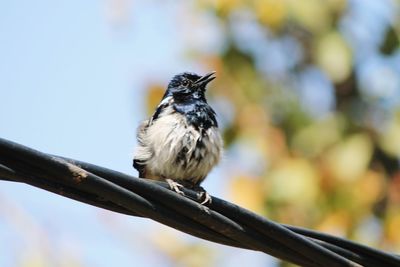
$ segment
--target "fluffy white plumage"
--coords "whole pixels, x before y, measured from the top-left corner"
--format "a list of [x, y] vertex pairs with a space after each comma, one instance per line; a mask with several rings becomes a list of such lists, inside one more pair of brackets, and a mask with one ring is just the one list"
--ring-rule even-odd
[[[145, 167], [145, 177], [151, 179], [163, 180], [169, 178], [179, 182], [189, 182], [194, 185], [198, 185], [219, 161], [222, 153], [223, 143], [220, 133], [216, 127], [211, 127], [207, 129], [196, 129], [191, 125], [189, 125], [185, 116], [173, 110], [172, 106], [168, 106], [162, 112], [156, 121], [146, 120], [139, 126], [138, 133], [138, 137], [139, 145], [135, 153], [135, 160], [142, 162]], [[173, 100], [170, 98], [166, 98], [160, 105]]]

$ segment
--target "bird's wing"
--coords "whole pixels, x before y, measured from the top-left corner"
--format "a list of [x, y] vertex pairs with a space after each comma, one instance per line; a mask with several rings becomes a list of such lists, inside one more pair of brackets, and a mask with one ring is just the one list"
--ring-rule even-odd
[[168, 96], [163, 99], [157, 107], [155, 111], [148, 122], [148, 126], [152, 124], [159, 116], [164, 109], [170, 105], [171, 105], [172, 100], [172, 96]]
[[139, 177], [144, 179], [145, 175], [145, 171], [146, 163], [148, 155], [148, 146], [147, 148], [145, 137], [147, 129], [149, 125], [149, 120], [144, 120], [139, 126], [137, 132], [137, 136], [138, 146], [134, 156], [133, 162], [133, 166], [139, 173]]
[[168, 96], [163, 99], [157, 107], [153, 115], [149, 119], [142, 122], [138, 128], [137, 135], [138, 147], [135, 153], [133, 162], [133, 166], [139, 173], [139, 178], [145, 178], [150, 173], [146, 173], [146, 163], [149, 159], [153, 157], [153, 150], [150, 145], [146, 138], [147, 134], [147, 130], [166, 108], [170, 105], [172, 101], [172, 97]]

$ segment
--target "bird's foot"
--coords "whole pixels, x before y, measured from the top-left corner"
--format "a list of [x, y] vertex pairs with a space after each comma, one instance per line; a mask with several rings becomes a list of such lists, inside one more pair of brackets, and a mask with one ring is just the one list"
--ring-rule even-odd
[[183, 191], [179, 189], [181, 188], [185, 187], [184, 186], [180, 184], [179, 183], [174, 181], [171, 179], [166, 179], [165, 181], [167, 182], [171, 190], [172, 190], [179, 194], [184, 196], [185, 195]]
[[212, 200], [212, 198], [210, 194], [202, 187], [201, 186], [197, 186], [192, 189], [197, 192], [197, 198], [201, 200], [201, 204], [205, 205], [206, 204], [211, 204]]

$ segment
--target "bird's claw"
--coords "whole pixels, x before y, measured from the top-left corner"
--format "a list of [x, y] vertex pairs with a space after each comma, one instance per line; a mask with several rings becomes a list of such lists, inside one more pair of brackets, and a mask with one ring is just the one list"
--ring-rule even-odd
[[182, 186], [184, 185], [179, 184], [179, 183], [174, 181], [171, 179], [166, 179], [166, 181], [168, 184], [171, 190], [172, 190], [179, 194], [184, 196], [185, 195], [183, 191], [179, 189], [184, 187]]
[[212, 199], [211, 195], [202, 187], [200, 186], [196, 188], [194, 188], [197, 193], [197, 197], [202, 201], [200, 203], [203, 205], [207, 204], [211, 204], [212, 200]]

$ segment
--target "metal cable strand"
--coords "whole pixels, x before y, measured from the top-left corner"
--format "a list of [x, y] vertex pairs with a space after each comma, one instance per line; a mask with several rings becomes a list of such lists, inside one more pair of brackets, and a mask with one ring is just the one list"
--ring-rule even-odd
[[352, 241], [334, 236], [319, 232], [299, 227], [288, 225], [283, 225], [286, 227], [297, 233], [314, 239], [323, 241], [337, 246], [342, 248], [351, 250], [356, 253], [362, 254], [371, 260], [375, 260], [380, 263], [380, 266], [391, 266], [400, 267], [400, 256], [392, 253], [387, 253], [383, 251], [360, 244], [356, 243]]
[[[330, 250], [347, 258], [364, 266], [377, 266], [377, 262], [379, 266], [400, 266], [400, 258], [396, 255], [388, 253], [352, 242], [348, 240], [310, 230], [292, 226], [282, 225], [284, 227], [305, 237], [310, 238], [315, 242], [329, 249]], [[251, 226], [264, 232], [268, 229], [275, 233], [277, 224], [262, 217], [223, 200], [213, 197], [210, 208], [220, 213], [245, 225]], [[126, 185], [133, 178], [122, 173], [111, 170], [91, 164], [85, 162], [64, 158], [66, 160], [101, 176], [118, 184]], [[198, 196], [192, 190], [183, 189], [187, 197], [199, 201]], [[152, 183], [156, 183], [164, 187], [169, 187], [165, 182], [151, 181]], [[284, 235], [276, 235], [282, 241], [287, 242]], [[303, 248], [299, 248], [301, 251]]]
[[[338, 258], [331, 251], [325, 250], [318, 245], [298, 235], [293, 235], [293, 232], [277, 224], [267, 220], [265, 220], [257, 235], [264, 237], [266, 242], [273, 244], [273, 247], [279, 248], [278, 253], [282, 249], [292, 249], [294, 253], [299, 253], [309, 257], [314, 260], [323, 261]], [[97, 174], [126, 188], [133, 187], [141, 187], [142, 184], [140, 180], [135, 179], [122, 173], [120, 173], [87, 163], [69, 159], [65, 159], [68, 161], [78, 165], [85, 169]], [[237, 221], [236, 214], [240, 213], [243, 215], [240, 222], [242, 226], [247, 226], [247, 222], [253, 219], [254, 214], [228, 202], [224, 202], [221, 206], [222, 200], [214, 197], [210, 206], [211, 210], [214, 210], [227, 217]], [[197, 199], [197, 195], [190, 191], [184, 189], [185, 194], [193, 199]], [[168, 196], [164, 196], [159, 194], [151, 194], [151, 196], [155, 196], [163, 200], [167, 200]], [[347, 261], [343, 261], [340, 266], [355, 266]], [[181, 209], [179, 203], [174, 203], [171, 208], [176, 208], [177, 211]], [[191, 209], [192, 216], [196, 216], [197, 211]], [[164, 182], [156, 182], [165, 187], [167, 186]], [[319, 250], [319, 254], [315, 254], [315, 249]], [[154, 182], [145, 181], [148, 183], [153, 184]], [[250, 226], [249, 229], [257, 229]], [[153, 190], [158, 188], [153, 186]], [[144, 193], [147, 191], [143, 188]], [[332, 267], [336, 265], [328, 265]]]
[[75, 200], [123, 214], [150, 218], [166, 225], [195, 236], [211, 241], [230, 246], [260, 251], [293, 263], [303, 266], [378, 266], [400, 266], [400, 258], [393, 254], [387, 253], [340, 238], [306, 229], [277, 224], [229, 202], [214, 197], [210, 206], [206, 207], [198, 203], [197, 194], [190, 190], [183, 190], [188, 198], [183, 197], [169, 190], [166, 183], [140, 179], [118, 172], [87, 163], [46, 154], [26, 147], [4, 139], [0, 138], [0, 179], [7, 181], [23, 182]]
[[[148, 217], [190, 234], [214, 241], [235, 246], [241, 246], [236, 243], [219, 237], [218, 233], [213, 232], [208, 229], [201, 226], [195, 227], [189, 227], [194, 223], [177, 213], [172, 212], [143, 198], [140, 196], [107, 181], [101, 179], [91, 174], [82, 172], [80, 175], [86, 175], [85, 182], [81, 181], [79, 183], [76, 173], [72, 175], [70, 180], [64, 178], [65, 173], [60, 172], [60, 175], [52, 175], [48, 176], [39, 169], [34, 173], [41, 173], [40, 179], [14, 171], [13, 177], [9, 172], [7, 178], [17, 181], [26, 182], [32, 181], [32, 185], [48, 190], [48, 187], [52, 187], [50, 191], [76, 199], [82, 200], [86, 203], [95, 202], [101, 204], [96, 206], [108, 208], [108, 203], [112, 203], [112, 211], [121, 206], [134, 215], [138, 213], [143, 217]], [[18, 162], [12, 163], [13, 167], [18, 169]], [[73, 195], [67, 195], [72, 188]], [[5, 172], [5, 170], [0, 169], [0, 174]], [[43, 166], [43, 161], [38, 164]], [[4, 159], [0, 156], [0, 162]], [[42, 183], [36, 182], [41, 179]], [[90, 198], [85, 198], [87, 194]], [[110, 201], [111, 198], [115, 201]], [[28, 170], [24, 168], [24, 171]]]

